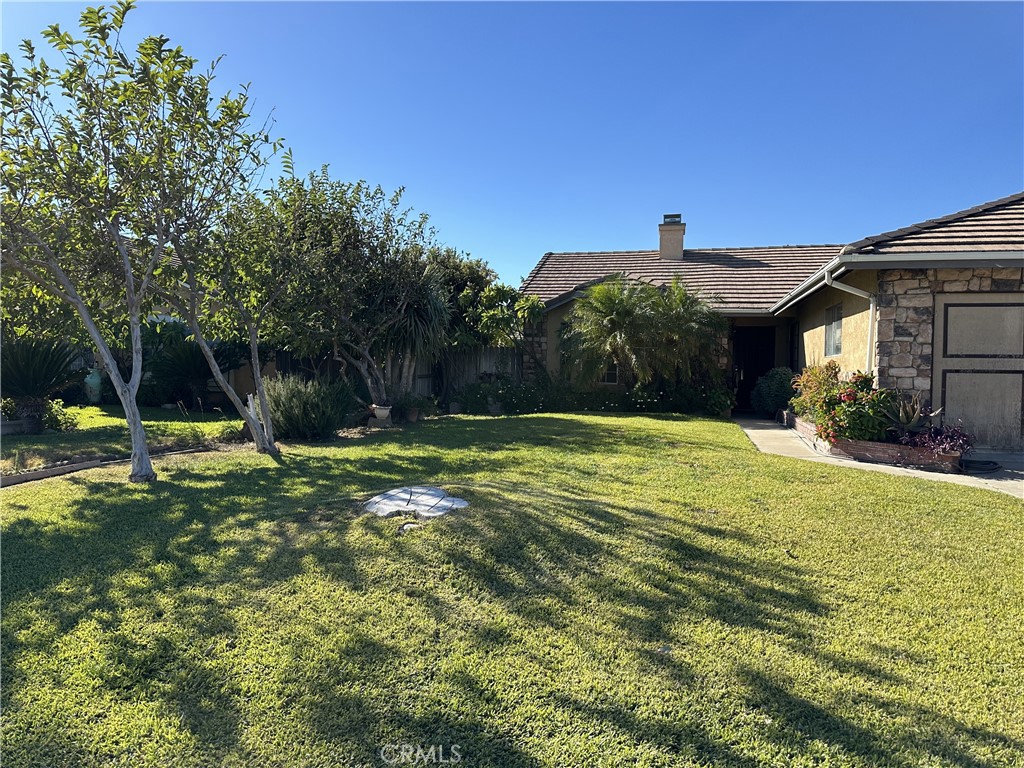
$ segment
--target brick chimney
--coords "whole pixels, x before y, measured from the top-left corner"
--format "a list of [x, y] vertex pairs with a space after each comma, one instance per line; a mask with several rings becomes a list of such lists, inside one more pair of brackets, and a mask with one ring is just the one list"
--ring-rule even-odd
[[661, 259], [682, 260], [683, 256], [683, 245], [686, 225], [682, 220], [681, 214], [664, 214], [663, 222], [659, 227], [659, 251]]

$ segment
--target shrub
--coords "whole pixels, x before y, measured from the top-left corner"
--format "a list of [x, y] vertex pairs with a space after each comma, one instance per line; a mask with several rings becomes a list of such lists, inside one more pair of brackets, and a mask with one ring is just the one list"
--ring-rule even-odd
[[791, 402], [796, 413], [815, 421], [817, 437], [831, 443], [840, 438], [855, 440], [882, 441], [886, 439], [890, 421], [888, 414], [897, 395], [893, 390], [873, 390], [873, 375], [858, 372], [853, 374], [848, 382], [839, 382], [839, 364], [831, 361], [825, 365], [806, 368], [802, 374], [794, 379], [794, 385], [799, 393]]
[[868, 441], [885, 441], [889, 423], [885, 412], [893, 400], [893, 393], [888, 390], [862, 390], [851, 384], [840, 385], [837, 394], [840, 401], [820, 415], [815, 427], [819, 437], [833, 443], [839, 438]]
[[437, 405], [434, 398], [426, 395], [417, 395], [409, 393], [405, 393], [396, 398], [393, 405], [392, 416], [393, 420], [398, 421], [408, 420], [410, 410], [414, 409], [418, 410], [421, 417], [436, 415], [438, 411]]
[[490, 380], [469, 385], [452, 399], [462, 403], [465, 413], [481, 415], [491, 413], [494, 408], [499, 406], [502, 413], [515, 415], [516, 414], [550, 412], [575, 409], [578, 396], [571, 392], [566, 384], [553, 381], [532, 383], [516, 382], [505, 376], [498, 376]]
[[972, 449], [975, 438], [958, 426], [944, 426], [940, 427], [933, 427], [916, 432], [907, 432], [901, 436], [900, 442], [906, 445], [927, 449], [937, 456], [941, 454], [966, 454]]
[[798, 394], [789, 402], [798, 416], [804, 416], [815, 422], [819, 420], [820, 414], [828, 410], [830, 398], [834, 398], [839, 382], [840, 367], [836, 361], [830, 361], [824, 365], [808, 367], [798, 376], [793, 379], [792, 384]]
[[2, 371], [3, 395], [16, 400], [26, 398], [42, 400], [54, 393], [71, 385], [84, 375], [84, 371], [72, 369], [77, 357], [77, 352], [65, 343], [38, 339], [8, 339], [0, 347], [0, 367]]
[[348, 415], [356, 409], [357, 404], [350, 385], [346, 380], [329, 380], [322, 378], [306, 380], [296, 374], [266, 380], [267, 397], [276, 436], [287, 439], [323, 440], [331, 437], [344, 426]]
[[18, 418], [27, 419], [31, 424], [30, 431], [37, 432], [45, 426], [43, 422], [50, 407], [48, 398], [54, 393], [67, 387], [84, 376], [84, 371], [72, 369], [78, 353], [66, 343], [40, 339], [8, 339], [0, 348], [0, 368], [2, 372], [2, 382], [3, 396], [14, 400]]
[[[63, 401], [59, 399], [44, 400], [41, 418], [41, 429], [59, 432], [69, 432], [77, 429], [78, 421], [77, 416], [66, 409]], [[17, 420], [23, 418], [22, 412], [17, 402], [10, 398], [3, 398], [0, 402], [0, 414], [7, 420]]]
[[511, 414], [576, 411], [595, 412], [648, 412], [652, 413], [675, 412], [680, 413], [701, 411], [717, 417], [735, 404], [733, 394], [718, 383], [708, 383], [699, 387], [690, 385], [660, 386], [654, 384], [638, 385], [624, 391], [614, 388], [597, 387], [584, 391], [574, 391], [568, 383], [555, 380], [541, 383], [515, 383], [505, 378], [498, 377], [490, 381], [477, 383], [466, 387], [454, 399], [461, 403], [467, 414], [489, 414], [493, 405], [500, 405], [502, 413]]
[[46, 407], [43, 416], [43, 428], [47, 430], [52, 430], [58, 432], [69, 432], [77, 429], [78, 421], [77, 416], [66, 409], [64, 402], [58, 399], [47, 400]]
[[705, 413], [711, 416], [718, 417], [722, 416], [725, 412], [735, 406], [736, 401], [734, 394], [723, 386], [719, 386], [710, 389], [703, 395], [701, 408]]
[[751, 402], [754, 410], [770, 418], [774, 418], [777, 412], [785, 408], [795, 394], [795, 390], [793, 386], [794, 373], [789, 367], [776, 367], [758, 379], [751, 393]]

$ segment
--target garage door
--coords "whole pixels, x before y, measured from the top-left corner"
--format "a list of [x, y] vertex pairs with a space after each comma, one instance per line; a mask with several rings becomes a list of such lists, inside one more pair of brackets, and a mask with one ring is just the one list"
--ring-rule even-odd
[[944, 424], [962, 423], [965, 429], [977, 437], [977, 447], [1024, 450], [1024, 295], [1016, 294], [936, 294], [935, 335], [933, 349], [933, 404], [943, 407], [942, 420]]

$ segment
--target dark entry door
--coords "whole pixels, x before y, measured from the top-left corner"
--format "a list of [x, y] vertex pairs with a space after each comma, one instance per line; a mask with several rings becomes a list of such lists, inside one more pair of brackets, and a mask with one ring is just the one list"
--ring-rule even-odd
[[733, 354], [734, 374], [736, 386], [737, 410], [751, 410], [750, 394], [759, 377], [774, 367], [776, 327], [736, 327], [734, 331], [733, 344]]

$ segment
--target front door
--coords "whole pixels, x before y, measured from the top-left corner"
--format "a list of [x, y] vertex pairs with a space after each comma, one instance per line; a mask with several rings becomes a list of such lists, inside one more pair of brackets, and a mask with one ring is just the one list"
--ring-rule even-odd
[[775, 357], [775, 338], [776, 328], [772, 326], [742, 326], [734, 328], [733, 343], [733, 361], [737, 403], [736, 410], [751, 410], [750, 394], [758, 379], [774, 367]]

